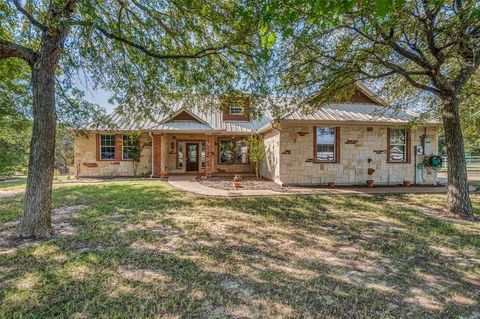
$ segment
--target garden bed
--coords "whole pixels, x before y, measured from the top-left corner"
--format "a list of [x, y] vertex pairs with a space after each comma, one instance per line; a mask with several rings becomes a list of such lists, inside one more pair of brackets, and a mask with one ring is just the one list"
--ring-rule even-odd
[[[281, 191], [285, 191], [288, 189], [277, 184], [272, 181], [264, 179], [258, 179], [255, 177], [249, 177], [242, 177], [241, 185], [241, 189], [254, 190], [263, 190], [265, 189], [270, 190]], [[210, 177], [206, 179], [197, 178], [197, 181], [201, 184], [208, 187], [225, 190], [235, 190], [235, 187], [233, 185], [233, 176], [231, 177]]]

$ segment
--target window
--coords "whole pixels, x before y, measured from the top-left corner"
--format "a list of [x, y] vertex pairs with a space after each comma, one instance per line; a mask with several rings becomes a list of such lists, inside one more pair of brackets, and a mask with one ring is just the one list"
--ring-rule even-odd
[[336, 128], [326, 127], [316, 127], [316, 135], [315, 156], [315, 160], [321, 162], [335, 162], [336, 158], [335, 152], [336, 150]]
[[243, 139], [238, 139], [234, 140], [230, 139], [220, 139], [219, 144], [219, 160], [220, 164], [248, 164], [248, 147]]
[[389, 162], [406, 162], [407, 158], [407, 130], [402, 128], [398, 129], [390, 129], [389, 146]]
[[138, 142], [138, 137], [134, 135], [123, 135], [122, 146], [122, 156], [123, 160], [132, 160], [139, 154], [135, 154], [139, 151]]
[[183, 143], [178, 142], [177, 145], [177, 168], [181, 169], [181, 167], [182, 169], [184, 164], [183, 149]]
[[206, 166], [206, 145], [205, 143], [201, 143], [201, 155], [200, 162], [201, 168], [205, 168]]
[[248, 148], [244, 140], [239, 140], [237, 141], [236, 142], [236, 163], [241, 164], [248, 164]]
[[223, 139], [221, 139], [219, 143], [220, 147], [219, 152], [219, 160], [221, 164], [231, 164], [233, 161], [233, 145], [231, 140]]
[[244, 106], [243, 106], [237, 102], [231, 105], [230, 106], [229, 111], [230, 115], [244, 115]]
[[103, 160], [115, 160], [115, 135], [111, 134], [112, 135], [101, 134], [100, 137], [100, 159]]

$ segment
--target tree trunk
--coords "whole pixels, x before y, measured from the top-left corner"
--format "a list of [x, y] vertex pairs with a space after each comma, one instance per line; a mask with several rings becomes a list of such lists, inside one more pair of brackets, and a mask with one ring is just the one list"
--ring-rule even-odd
[[30, 150], [28, 174], [24, 205], [23, 215], [17, 227], [15, 236], [21, 238], [47, 238], [51, 236], [53, 232], [51, 221], [52, 191], [52, 187], [54, 168], [54, 157], [56, 126], [55, 93], [55, 77], [56, 61], [53, 62], [46, 57], [38, 60], [32, 68], [33, 110], [33, 129]]
[[464, 144], [460, 122], [459, 109], [459, 99], [453, 96], [452, 98], [443, 100], [443, 123], [445, 134], [446, 146], [448, 161], [448, 178], [447, 209], [449, 213], [457, 214], [469, 219], [473, 219], [473, 210], [471, 201], [469, 196], [468, 185], [468, 181], [465, 156], [464, 151]]

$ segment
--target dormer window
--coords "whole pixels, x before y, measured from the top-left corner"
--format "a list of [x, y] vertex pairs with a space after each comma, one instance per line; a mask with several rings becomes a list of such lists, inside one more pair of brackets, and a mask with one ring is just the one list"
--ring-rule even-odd
[[229, 114], [232, 115], [244, 115], [244, 106], [237, 102], [230, 105], [229, 110]]

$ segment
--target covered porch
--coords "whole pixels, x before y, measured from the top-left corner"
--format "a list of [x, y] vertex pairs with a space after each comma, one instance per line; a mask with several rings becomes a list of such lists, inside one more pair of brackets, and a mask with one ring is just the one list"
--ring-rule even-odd
[[179, 175], [193, 175], [202, 176], [227, 175], [239, 173], [242, 174], [249, 174], [253, 171], [248, 159], [248, 151], [244, 139], [247, 135], [229, 135], [218, 133], [203, 132], [195, 133], [183, 133], [149, 132], [152, 142], [152, 176], [157, 177], [163, 177]]

